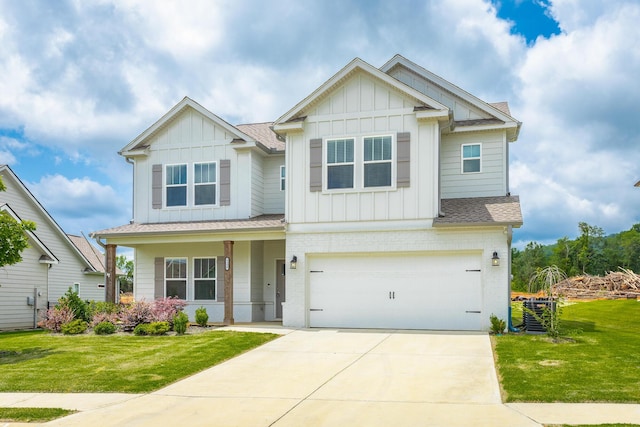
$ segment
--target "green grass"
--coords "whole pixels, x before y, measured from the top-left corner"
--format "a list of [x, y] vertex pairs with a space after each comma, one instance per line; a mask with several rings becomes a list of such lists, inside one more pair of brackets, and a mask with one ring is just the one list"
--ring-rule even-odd
[[51, 335], [45, 332], [31, 331], [24, 332], [0, 333], [0, 392], [113, 392], [140, 393], [155, 390], [263, 344], [278, 336], [274, 334], [222, 331], [212, 331], [198, 334], [178, 336], [150, 336], [138, 337], [126, 334], [99, 336], [89, 334], [78, 336]]
[[0, 422], [45, 422], [71, 414], [77, 411], [55, 408], [0, 408]]
[[[615, 300], [574, 303], [563, 308], [561, 326], [571, 339], [560, 343], [553, 343], [544, 335], [510, 334], [494, 338], [497, 364], [505, 401], [510, 402], [603, 402], [640, 403], [640, 303], [634, 300]], [[519, 314], [514, 309], [514, 318]]]

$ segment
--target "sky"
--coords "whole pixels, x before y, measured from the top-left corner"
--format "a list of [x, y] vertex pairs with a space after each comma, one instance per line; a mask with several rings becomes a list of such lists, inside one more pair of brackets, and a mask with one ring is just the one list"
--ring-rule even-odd
[[627, 230], [640, 220], [640, 188], [633, 188], [640, 176], [640, 3], [634, 0], [394, 0], [228, 0], [220, 1], [68, 0], [0, 0], [0, 164], [8, 164], [67, 234], [85, 233], [128, 223], [131, 218], [132, 167], [116, 153], [187, 95], [232, 124], [274, 121], [357, 56], [377, 68], [398, 53], [487, 102], [508, 101], [513, 116], [523, 123], [518, 141], [510, 146], [510, 193], [520, 196], [525, 224], [514, 232], [514, 246], [521, 248], [528, 242], [552, 243], [562, 237], [576, 238], [580, 221], [601, 227], [607, 234]]

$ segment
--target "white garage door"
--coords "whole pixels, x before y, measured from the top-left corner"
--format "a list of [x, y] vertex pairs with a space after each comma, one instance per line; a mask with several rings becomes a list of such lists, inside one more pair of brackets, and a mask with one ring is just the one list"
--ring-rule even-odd
[[323, 256], [309, 257], [310, 291], [310, 327], [387, 328], [453, 330], [480, 330], [482, 314], [481, 256], [476, 254], [434, 255], [412, 254], [411, 255]]

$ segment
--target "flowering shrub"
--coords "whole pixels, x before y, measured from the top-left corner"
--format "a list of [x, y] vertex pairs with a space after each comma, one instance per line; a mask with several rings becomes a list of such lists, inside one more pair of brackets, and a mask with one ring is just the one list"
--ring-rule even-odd
[[152, 306], [152, 321], [161, 322], [167, 322], [171, 325], [175, 316], [184, 309], [186, 305], [186, 301], [176, 298], [169, 297], [153, 301]]
[[152, 312], [152, 304], [145, 301], [137, 301], [127, 306], [123, 307], [118, 316], [124, 330], [129, 331], [134, 329], [137, 325], [153, 321]]
[[101, 312], [94, 313], [91, 321], [90, 325], [93, 329], [97, 325], [104, 322], [108, 322], [115, 325], [120, 322], [119, 314], [115, 313]]
[[60, 332], [62, 325], [69, 323], [74, 320], [74, 313], [70, 307], [66, 306], [56, 306], [49, 309], [46, 313], [44, 318], [40, 324], [40, 326], [44, 328], [53, 332]]

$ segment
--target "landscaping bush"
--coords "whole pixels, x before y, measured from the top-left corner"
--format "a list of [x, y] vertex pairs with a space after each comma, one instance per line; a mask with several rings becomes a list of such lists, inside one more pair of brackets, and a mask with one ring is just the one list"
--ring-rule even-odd
[[152, 308], [151, 304], [145, 301], [138, 301], [122, 308], [118, 317], [125, 331], [132, 331], [137, 325], [153, 322], [152, 313]]
[[506, 328], [506, 324], [505, 320], [499, 318], [493, 314], [490, 317], [491, 328], [490, 326], [490, 328], [492, 333], [498, 335], [503, 333]]
[[112, 323], [108, 321], [102, 321], [94, 326], [93, 329], [95, 334], [98, 335], [108, 335], [112, 334], [116, 332], [116, 326]]
[[88, 303], [88, 308], [89, 316], [93, 319], [96, 315], [103, 314], [116, 314], [120, 311], [120, 306], [114, 303], [101, 301], [95, 301], [93, 300]]
[[163, 335], [167, 333], [170, 329], [169, 322], [151, 322], [153, 323], [139, 324], [135, 327], [133, 331], [134, 335], [138, 336], [151, 335]]
[[172, 323], [175, 316], [184, 309], [186, 305], [186, 301], [176, 298], [167, 298], [154, 300], [151, 306], [151, 313], [152, 321], [158, 322], [163, 321]]
[[174, 330], [177, 334], [181, 335], [185, 333], [187, 329], [189, 319], [188, 318], [187, 314], [182, 311], [175, 315], [175, 316], [173, 320], [173, 324]]
[[64, 306], [56, 306], [49, 309], [46, 313], [44, 319], [40, 322], [40, 326], [52, 332], [60, 332], [62, 325], [66, 324], [74, 320], [74, 314], [72, 310], [68, 307]]
[[66, 323], [61, 326], [61, 332], [66, 335], [75, 335], [84, 333], [88, 329], [88, 325], [86, 321], [80, 319], [76, 319], [72, 321], [67, 323]]
[[88, 303], [84, 301], [70, 288], [63, 296], [59, 298], [58, 305], [69, 308], [72, 310], [75, 319], [79, 319], [87, 322], [91, 321], [90, 316]]
[[202, 307], [199, 308], [195, 310], [195, 320], [198, 325], [202, 327], [206, 327], [208, 322], [209, 317], [207, 313], [206, 308]]
[[95, 328], [99, 323], [107, 322], [111, 323], [115, 325], [119, 323], [119, 316], [115, 313], [110, 313], [100, 312], [93, 315], [90, 324], [91, 327]]

